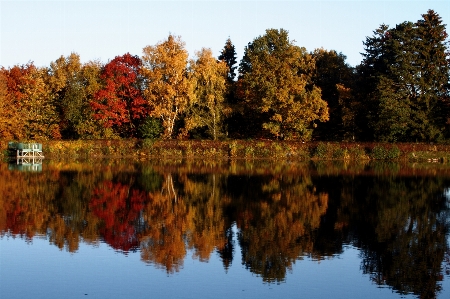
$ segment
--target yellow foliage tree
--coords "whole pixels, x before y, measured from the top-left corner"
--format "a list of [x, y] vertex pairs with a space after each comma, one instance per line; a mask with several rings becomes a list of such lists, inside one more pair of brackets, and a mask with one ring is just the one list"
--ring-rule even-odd
[[57, 139], [61, 138], [59, 123], [59, 116], [57, 112], [54, 100], [55, 100], [48, 83], [48, 71], [44, 68], [33, 68], [31, 72], [27, 74], [25, 84], [22, 85], [22, 89], [24, 96], [21, 105], [21, 110], [22, 118], [25, 123], [25, 139]]
[[206, 127], [210, 136], [216, 141], [223, 132], [223, 123], [225, 116], [231, 113], [231, 109], [225, 105], [225, 98], [227, 90], [227, 77], [228, 67], [224, 61], [218, 61], [214, 58], [210, 49], [203, 48], [202, 50], [196, 53], [198, 59], [190, 62], [194, 87], [195, 103], [190, 107], [185, 120], [187, 130], [198, 127]]
[[187, 65], [188, 53], [185, 49], [185, 45], [181, 38], [169, 35], [168, 39], [153, 46], [148, 46], [143, 49], [143, 55], [142, 59], [143, 65], [142, 71], [145, 78], [145, 82], [144, 97], [148, 100], [152, 110], [149, 116], [161, 118], [164, 129], [163, 137], [169, 139], [173, 137], [175, 128], [175, 123], [179, 116], [185, 112], [189, 106], [192, 99], [192, 84], [188, 74]]
[[238, 94], [246, 103], [251, 112], [256, 114], [256, 121], [260, 122], [263, 129], [276, 138], [287, 139], [296, 139], [307, 140], [311, 138], [312, 130], [314, 121], [325, 121], [329, 119], [327, 103], [321, 97], [321, 89], [313, 85], [312, 78], [315, 68], [315, 62], [313, 57], [307, 53], [305, 48], [297, 47], [288, 37], [288, 32], [284, 30], [268, 29], [264, 35], [257, 38], [247, 46], [239, 69], [240, 75], [238, 85]]

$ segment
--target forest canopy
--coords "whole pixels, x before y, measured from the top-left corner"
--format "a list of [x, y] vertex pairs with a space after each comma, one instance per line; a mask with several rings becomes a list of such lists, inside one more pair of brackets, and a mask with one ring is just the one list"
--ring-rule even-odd
[[284, 29], [269, 29], [249, 43], [239, 64], [232, 40], [228, 37], [221, 52], [215, 57], [210, 48], [204, 48], [189, 54], [181, 37], [170, 34], [166, 39], [143, 48], [142, 56], [125, 53], [106, 63], [95, 61], [82, 63], [77, 53], [59, 57], [47, 67], [38, 67], [31, 63], [0, 69], [0, 139], [18, 140], [142, 138], [185, 139], [241, 139], [256, 138], [307, 141], [311, 140], [413, 142], [438, 142], [450, 139], [450, 56], [448, 34], [440, 16], [430, 9], [417, 22], [407, 21], [391, 27], [383, 23], [365, 38], [361, 63], [355, 67], [348, 65], [345, 54], [321, 48], [309, 52], [289, 37], [289, 32]]

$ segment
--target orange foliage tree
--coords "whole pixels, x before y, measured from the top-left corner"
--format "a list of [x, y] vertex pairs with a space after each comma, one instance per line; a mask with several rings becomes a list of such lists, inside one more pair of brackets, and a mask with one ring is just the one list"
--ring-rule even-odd
[[5, 79], [8, 92], [1, 105], [3, 111], [0, 111], [0, 119], [5, 120], [2, 131], [2, 136], [17, 139], [51, 139], [60, 138], [59, 119], [54, 101], [54, 97], [48, 85], [48, 71], [44, 68], [37, 68], [32, 63], [22, 66], [16, 66], [7, 70], [2, 68], [2, 72]]

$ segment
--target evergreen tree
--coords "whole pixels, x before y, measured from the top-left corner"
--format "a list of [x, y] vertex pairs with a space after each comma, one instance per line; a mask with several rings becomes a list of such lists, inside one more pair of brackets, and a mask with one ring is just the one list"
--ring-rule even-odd
[[366, 115], [371, 132], [375, 139], [383, 141], [435, 141], [443, 138], [448, 112], [449, 81], [450, 77], [446, 44], [447, 34], [440, 18], [434, 11], [430, 10], [426, 14], [422, 15], [423, 19], [416, 22], [404, 22], [393, 28], [383, 25], [375, 31], [373, 37], [368, 37], [364, 43], [365, 47], [364, 60], [358, 70], [362, 78], [363, 88], [360, 89], [360, 96], [368, 100]]
[[235, 47], [232, 43], [230, 38], [228, 38], [222, 51], [218, 58], [219, 60], [224, 61], [228, 67], [228, 71], [227, 76], [229, 82], [231, 83], [235, 80], [236, 75], [235, 71], [237, 67], [236, 65], [237, 61]]
[[218, 58], [220, 61], [224, 61], [228, 67], [227, 76], [227, 88], [225, 98], [227, 105], [231, 108], [232, 112], [228, 115], [224, 122], [226, 130], [226, 134], [233, 137], [239, 137], [238, 134], [239, 129], [242, 125], [244, 119], [240, 111], [242, 112], [242, 103], [237, 100], [236, 93], [236, 83], [235, 79], [236, 77], [237, 61], [235, 47], [232, 43], [230, 38], [228, 38], [222, 51]]

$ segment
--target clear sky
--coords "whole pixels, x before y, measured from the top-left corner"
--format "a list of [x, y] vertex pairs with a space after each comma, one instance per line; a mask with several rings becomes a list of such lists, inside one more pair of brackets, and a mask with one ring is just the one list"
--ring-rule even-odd
[[268, 28], [282, 28], [288, 30], [290, 39], [310, 51], [322, 47], [328, 50], [332, 49], [347, 55], [347, 61], [352, 67], [360, 63], [363, 50], [363, 41], [382, 23], [393, 26], [404, 21], [417, 21], [429, 8], [434, 10], [442, 17], [444, 24], [450, 24], [450, 0], [426, 1], [399, 0], [395, 1], [313, 1], [301, 0], [281, 1], [277, 0], [261, 1], [252, 0], [200, 1], [187, 0], [181, 1], [162, 1], [148, 0], [134, 1], [114, 0], [67, 1], [16, 0], [12, 1], [0, 0], [0, 66], [8, 67], [33, 61], [37, 66], [47, 66], [62, 55], [66, 56], [73, 52], [79, 53], [82, 61], [99, 60], [105, 63], [117, 56], [128, 53], [141, 56], [144, 47], [166, 39], [169, 34], [180, 35], [191, 57], [203, 47], [210, 48], [217, 57], [229, 36], [235, 46], [239, 62], [244, 52], [244, 47], [255, 38], [265, 33]]

